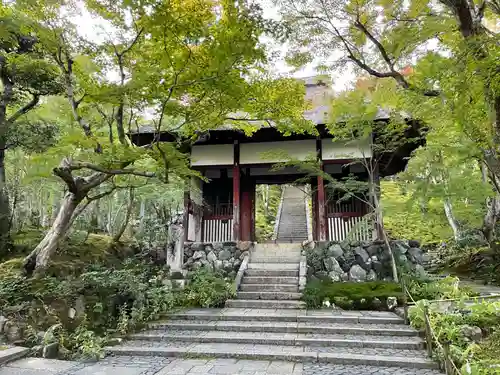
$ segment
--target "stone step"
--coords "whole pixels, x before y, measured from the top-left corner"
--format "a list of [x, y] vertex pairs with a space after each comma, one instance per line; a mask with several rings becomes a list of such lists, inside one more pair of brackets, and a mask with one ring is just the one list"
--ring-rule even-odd
[[299, 281], [298, 277], [269, 277], [244, 276], [243, 281], [241, 282], [248, 284], [279, 284], [284, 285], [282, 284], [293, 285], [298, 285]]
[[248, 269], [246, 270], [245, 271], [245, 276], [256, 277], [298, 277], [299, 275], [299, 271], [298, 269], [294, 270], [280, 270], [258, 269]]
[[[229, 321], [255, 321], [278, 322], [313, 323], [318, 325], [335, 323], [366, 324], [383, 324], [404, 325], [404, 320], [395, 314], [378, 312], [366, 312], [366, 315], [343, 312], [311, 311], [287, 309], [283, 311], [255, 310], [244, 310], [236, 308], [225, 308], [223, 309], [194, 309], [179, 313], [167, 315], [169, 320], [184, 320]], [[154, 323], [150, 326], [154, 327], [161, 323]]]
[[365, 324], [359, 323], [355, 324], [343, 323], [322, 324], [308, 323], [283, 322], [247, 321], [212, 321], [208, 320], [190, 321], [177, 321], [179, 320], [150, 325], [151, 328], [166, 330], [228, 331], [237, 332], [272, 332], [276, 333], [329, 334], [336, 335], [340, 334], [349, 335], [396, 336], [400, 337], [405, 336], [416, 337], [420, 334], [411, 327], [387, 324]]
[[298, 284], [294, 285], [278, 284], [266, 284], [268, 285], [260, 284], [251, 284], [246, 282], [244, 277], [242, 283], [240, 286], [240, 291], [247, 292], [293, 292], [298, 293]]
[[413, 350], [395, 349], [376, 349], [382, 354], [375, 354], [372, 348], [321, 348], [273, 345], [253, 345], [228, 343], [204, 343], [192, 344], [184, 342], [154, 343], [138, 340], [126, 342], [123, 346], [106, 347], [105, 352], [118, 356], [147, 356], [203, 358], [209, 357], [220, 358], [234, 358], [264, 360], [281, 360], [302, 362], [304, 361], [336, 363], [348, 365], [370, 365], [400, 367], [423, 368], [427, 369], [437, 368], [437, 364], [424, 357], [425, 352]]
[[227, 300], [225, 304], [225, 308], [246, 308], [269, 309], [305, 309], [306, 305], [303, 301], [285, 300], [251, 300], [233, 299], [231, 300]]
[[270, 257], [254, 256], [252, 255], [250, 262], [251, 263], [275, 263], [284, 264], [282, 263], [298, 264], [301, 259], [301, 255], [293, 257], [289, 256], [280, 256]]
[[192, 331], [168, 331], [164, 332], [158, 331], [152, 331], [139, 333], [130, 335], [130, 339], [135, 340], [153, 341], [157, 342], [174, 341], [208, 343], [224, 343], [247, 344], [275, 345], [290, 346], [348, 347], [369, 348], [386, 348], [416, 350], [424, 349], [424, 340], [419, 337], [410, 337], [406, 338], [387, 336], [364, 336], [328, 335], [294, 334], [288, 333], [282, 334], [278, 333], [234, 332], [206, 331], [202, 332], [194, 330]]
[[241, 291], [237, 293], [237, 299], [250, 300], [300, 300], [302, 294], [297, 292], [290, 292], [268, 291], [261, 291], [255, 292], [245, 291], [241, 292]]
[[270, 270], [282, 271], [291, 270], [298, 270], [299, 268], [299, 263], [278, 263], [280, 262], [272, 263], [254, 263], [251, 261], [248, 265], [248, 269]]
[[27, 356], [30, 354], [31, 350], [30, 348], [23, 347], [19, 347], [15, 346], [17, 347], [8, 347], [4, 349], [0, 349], [0, 367], [8, 363]]

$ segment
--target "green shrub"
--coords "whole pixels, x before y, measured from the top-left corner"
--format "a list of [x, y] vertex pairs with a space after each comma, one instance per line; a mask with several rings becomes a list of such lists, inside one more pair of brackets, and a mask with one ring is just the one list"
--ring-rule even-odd
[[478, 295], [469, 287], [460, 285], [460, 280], [456, 277], [448, 277], [435, 281], [429, 280], [407, 279], [407, 287], [412, 298], [416, 301], [425, 299], [427, 300], [456, 299], [472, 297]]
[[353, 282], [333, 282], [326, 280], [315, 280], [307, 283], [306, 287], [303, 294], [303, 298], [308, 308], [319, 308], [323, 306], [323, 302], [327, 299], [330, 302], [343, 309], [377, 310], [386, 309], [386, 302], [388, 297], [397, 297], [401, 302], [402, 296], [401, 289], [399, 284], [391, 282], [378, 281], [357, 283]]
[[208, 270], [205, 268], [201, 268], [194, 272], [184, 292], [185, 299], [185, 303], [192, 306], [211, 307], [222, 307], [227, 300], [234, 297], [235, 293], [233, 285], [222, 277], [219, 273]]
[[[143, 326], [146, 322], [158, 319], [176, 308], [185, 306], [202, 307], [220, 307], [235, 294], [230, 280], [225, 280], [220, 274], [201, 269], [192, 275], [190, 282], [184, 291], [171, 289], [163, 284], [168, 270], [164, 267], [146, 261], [130, 258], [115, 267], [105, 264], [88, 263], [79, 270], [79, 275], [49, 275], [42, 278], [27, 278], [14, 270], [20, 263], [16, 260], [8, 261], [0, 265], [0, 269], [13, 271], [0, 273], [0, 314], [5, 315], [12, 319], [27, 323], [34, 333], [58, 326], [58, 339], [63, 352], [67, 353], [66, 358], [76, 354], [82, 357], [98, 358], [102, 353], [102, 348], [107, 336], [116, 334], [125, 335]], [[74, 319], [68, 318], [68, 310], [76, 305], [77, 300], [83, 301], [85, 309], [82, 317], [82, 312]], [[36, 340], [28, 340], [26, 344], [37, 345]]]
[[[413, 327], [421, 330], [425, 329], [424, 314], [424, 306], [429, 304], [429, 321], [436, 339], [441, 343], [449, 341], [453, 360], [459, 366], [465, 365], [467, 361], [474, 371], [465, 373], [474, 374], [489, 374], [488, 370], [492, 364], [499, 365], [500, 351], [500, 302], [492, 302], [486, 301], [469, 305], [459, 303], [454, 311], [447, 311], [443, 313], [436, 304], [431, 304], [427, 301], [421, 300], [414, 306], [410, 308], [409, 313], [410, 322]], [[472, 342], [464, 336], [463, 329], [472, 326], [480, 327], [485, 338], [477, 342]], [[443, 354], [436, 344], [435, 349], [435, 356], [443, 359]]]

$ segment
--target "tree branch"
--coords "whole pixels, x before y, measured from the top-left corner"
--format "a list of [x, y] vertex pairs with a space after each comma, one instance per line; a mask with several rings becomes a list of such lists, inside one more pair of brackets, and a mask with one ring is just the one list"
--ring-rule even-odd
[[7, 121], [10, 124], [14, 122], [20, 117], [28, 112], [32, 109], [38, 104], [40, 99], [40, 95], [36, 94], [33, 94], [32, 99], [26, 104], [12, 115]]
[[141, 171], [137, 171], [133, 169], [107, 169], [97, 165], [87, 162], [72, 162], [69, 170], [75, 170], [88, 169], [108, 175], [112, 176], [113, 175], [133, 175], [143, 177], [147, 177], [149, 178], [156, 177], [156, 173], [152, 172]]

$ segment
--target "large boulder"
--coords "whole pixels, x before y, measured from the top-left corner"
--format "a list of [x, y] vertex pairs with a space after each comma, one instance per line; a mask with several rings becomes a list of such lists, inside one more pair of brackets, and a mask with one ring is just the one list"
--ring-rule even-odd
[[360, 258], [364, 264], [365, 263], [369, 260], [370, 257], [368, 253], [364, 248], [360, 247], [356, 247], [354, 250], [354, 252], [355, 256]]
[[388, 297], [386, 303], [387, 301], [387, 305], [388, 309], [392, 311], [393, 310], [398, 306], [398, 301], [396, 297]]
[[232, 270], [233, 268], [233, 264], [228, 260], [223, 260], [222, 262], [222, 266], [223, 270], [228, 271], [228, 272]]
[[223, 261], [229, 260], [232, 256], [232, 254], [229, 250], [225, 249], [219, 253], [219, 254], [218, 258]]
[[460, 327], [460, 332], [462, 336], [467, 340], [465, 341], [479, 342], [482, 338], [482, 329], [476, 326], [464, 325]]
[[377, 276], [376, 272], [372, 269], [373, 270], [369, 270], [368, 274], [367, 272], [366, 280], [369, 281], [375, 281], [377, 280]]
[[333, 257], [329, 257], [329, 258], [324, 259], [324, 263], [325, 269], [329, 272], [334, 271], [338, 274], [340, 274], [344, 272], [342, 268], [340, 266], [337, 260]]
[[366, 252], [371, 256], [375, 256], [376, 255], [381, 251], [381, 247], [379, 245], [373, 244], [366, 248]]
[[206, 259], [201, 259], [200, 261], [203, 267], [204, 267], [210, 270], [213, 270], [213, 263], [210, 262]]
[[338, 282], [342, 280], [341, 277], [342, 274], [340, 274], [335, 271], [332, 271], [328, 273], [329, 278], [334, 282]]
[[355, 258], [353, 257], [340, 257], [338, 260], [339, 263], [344, 272], [349, 272], [349, 271], [354, 264], [356, 264]]
[[213, 249], [216, 254], [217, 254], [224, 249], [223, 243], [214, 243], [213, 245]]
[[423, 254], [421, 249], [413, 247], [408, 250], [408, 252], [409, 258], [415, 263], [422, 264], [423, 260]]
[[214, 263], [217, 259], [217, 255], [213, 252], [215, 251], [210, 251], [207, 255], [207, 260], [212, 263]]
[[360, 266], [356, 264], [354, 265], [353, 265], [349, 271], [349, 278], [351, 281], [360, 282], [365, 281], [367, 276], [367, 272]]
[[18, 325], [10, 321], [9, 321], [5, 323], [4, 328], [4, 333], [6, 337], [9, 342], [15, 342], [21, 340], [23, 337], [23, 332], [22, 328]]
[[5, 324], [8, 322], [8, 319], [3, 316], [0, 315], [0, 335], [3, 334]]
[[204, 251], [200, 250], [196, 250], [198, 251], [195, 251], [192, 257], [195, 261], [198, 260], [202, 259], [206, 259], [206, 255]]
[[333, 257], [338, 258], [344, 255], [344, 252], [342, 248], [338, 243], [333, 243], [335, 244], [330, 245], [328, 249], [328, 252], [329, 256]]
[[189, 258], [190, 257], [192, 257], [194, 253], [193, 244], [186, 244], [184, 247], [184, 255]]
[[406, 254], [409, 248], [404, 242], [400, 241], [395, 241], [392, 247], [394, 249], [401, 254]]
[[48, 344], [43, 347], [42, 354], [43, 358], [50, 359], [54, 359], [58, 357], [59, 351], [59, 344], [58, 342], [54, 342], [49, 344]]

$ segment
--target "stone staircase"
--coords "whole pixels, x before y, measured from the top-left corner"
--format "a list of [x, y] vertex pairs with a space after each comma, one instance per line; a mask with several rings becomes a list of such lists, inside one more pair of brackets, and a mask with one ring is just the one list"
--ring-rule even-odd
[[[195, 358], [223, 358], [331, 363], [349, 367], [351, 372], [341, 372], [365, 374], [366, 366], [372, 368], [370, 374], [389, 373], [437, 375], [436, 364], [426, 357], [423, 340], [415, 330], [403, 324], [403, 320], [391, 312], [371, 312], [289, 309], [279, 309], [275, 310], [226, 308], [224, 309], [194, 309], [170, 315], [167, 320], [151, 324], [147, 331], [131, 335], [128, 340], [117, 346], [105, 348], [108, 354], [133, 357], [149, 356]], [[387, 372], [387, 367], [401, 367]], [[294, 285], [284, 283], [280, 278], [280, 285]], [[248, 276], [253, 278], [262, 276]], [[279, 276], [285, 278], [292, 276]]]
[[304, 303], [300, 301], [301, 295], [299, 292], [299, 268], [301, 253], [301, 248], [300, 244], [287, 244], [257, 244], [250, 256], [250, 261], [244, 275], [237, 294], [237, 299], [226, 301], [226, 307], [233, 308], [304, 308]]
[[[121, 358], [128, 356], [140, 362], [140, 357], [225, 358], [236, 360], [291, 361], [318, 364], [322, 366], [337, 366], [331, 374], [381, 374], [434, 375], [440, 374], [435, 363], [425, 356], [424, 341], [416, 330], [405, 325], [403, 319], [391, 312], [375, 312], [316, 310], [306, 310], [299, 293], [299, 266], [301, 255], [301, 244], [260, 244], [255, 247], [236, 298], [226, 302], [226, 309], [193, 309], [169, 315], [166, 320], [150, 324], [147, 331], [131, 335], [128, 340], [117, 346], [106, 348], [107, 353]], [[328, 369], [322, 367], [321, 373], [330, 373]], [[223, 372], [227, 374], [240, 372]]]
[[305, 195], [303, 188], [292, 186], [286, 186], [283, 195], [283, 199], [280, 217], [279, 220], [276, 240], [280, 242], [301, 242], [308, 239], [307, 226]]

